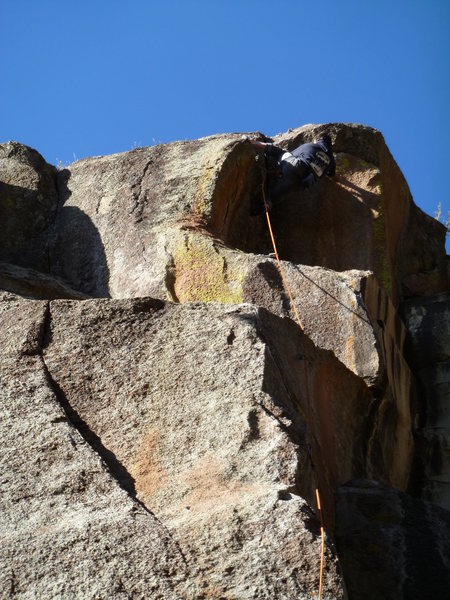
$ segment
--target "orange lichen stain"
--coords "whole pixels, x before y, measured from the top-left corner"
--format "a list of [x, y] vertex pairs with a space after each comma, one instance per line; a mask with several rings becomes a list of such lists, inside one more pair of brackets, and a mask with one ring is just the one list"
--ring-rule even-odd
[[202, 591], [202, 597], [206, 600], [237, 600], [235, 596], [227, 592], [225, 588], [216, 584], [216, 585], [210, 583], [206, 580], [202, 578], [199, 581]]
[[209, 451], [200, 460], [196, 465], [180, 474], [180, 483], [189, 490], [183, 499], [183, 504], [190, 507], [191, 514], [195, 512], [199, 516], [229, 507], [233, 507], [241, 501], [243, 496], [255, 494], [260, 492], [260, 485], [241, 482], [236, 479], [232, 480], [225, 474], [226, 464]]
[[131, 473], [135, 481], [136, 493], [140, 496], [147, 498], [151, 496], [167, 484], [168, 478], [167, 472], [162, 468], [157, 459], [158, 454], [157, 450], [159, 433], [155, 428], [144, 434], [137, 452], [135, 463]]

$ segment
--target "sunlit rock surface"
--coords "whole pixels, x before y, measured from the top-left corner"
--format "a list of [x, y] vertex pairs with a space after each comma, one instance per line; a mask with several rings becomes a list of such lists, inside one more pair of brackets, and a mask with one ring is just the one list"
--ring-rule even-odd
[[[445, 589], [450, 551], [444, 532], [448, 513], [407, 493], [449, 508], [448, 471], [448, 259], [444, 250], [445, 227], [416, 208], [404, 179], [379, 132], [360, 124], [307, 125], [273, 138], [287, 150], [328, 130], [336, 152], [337, 174], [307, 191], [293, 189], [270, 213], [281, 262], [304, 329], [300, 331], [275, 259], [264, 215], [250, 217], [251, 204], [262, 194], [264, 160], [240, 134], [221, 135], [82, 160], [59, 172], [34, 150], [15, 142], [0, 145], [0, 213], [4, 227], [0, 245], [0, 343], [2, 387], [2, 490], [6, 508], [2, 513], [2, 588], [10, 597], [225, 598], [311, 598], [319, 592], [320, 536], [315, 490], [319, 486], [327, 535], [323, 598], [359, 597], [416, 598], [429, 583], [429, 570], [396, 578], [402, 557], [392, 539], [405, 539], [434, 513], [426, 541], [440, 570], [431, 589]], [[408, 544], [408, 565], [419, 565], [422, 557], [417, 544]], [[376, 506], [385, 506], [392, 528], [388, 532]]]

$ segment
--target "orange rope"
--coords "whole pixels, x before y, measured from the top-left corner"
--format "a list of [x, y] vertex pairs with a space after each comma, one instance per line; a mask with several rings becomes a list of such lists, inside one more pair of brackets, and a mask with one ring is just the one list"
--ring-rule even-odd
[[303, 332], [303, 326], [299, 315], [288, 283], [279, 257], [277, 249], [269, 215], [268, 208], [264, 194], [263, 196], [264, 200], [265, 210], [269, 231], [273, 247], [281, 277], [290, 299], [291, 305], [295, 313], [296, 319], [301, 331]]
[[322, 510], [319, 491], [317, 486], [315, 490], [316, 494], [316, 498], [320, 519], [321, 544], [321, 558], [320, 567], [319, 590], [319, 600], [321, 600], [322, 594], [323, 575], [324, 565], [324, 554], [325, 538], [324, 531]]
[[[267, 203], [264, 189], [266, 180], [266, 172], [264, 171], [262, 186], [262, 192], [267, 222], [270, 235], [275, 255], [282, 280], [289, 297], [299, 328], [303, 332], [304, 330], [296, 305], [281, 262], [278, 253], [269, 215], [269, 208]], [[319, 591], [318, 600], [321, 600], [322, 593], [324, 562], [325, 538], [323, 516], [316, 474], [314, 464], [311, 459], [316, 487], [315, 488], [316, 499], [320, 522], [321, 542], [320, 577], [319, 578]], [[305, 368], [305, 373], [308, 417], [310, 430], [312, 430], [311, 424], [309, 392], [308, 391], [306, 365]]]

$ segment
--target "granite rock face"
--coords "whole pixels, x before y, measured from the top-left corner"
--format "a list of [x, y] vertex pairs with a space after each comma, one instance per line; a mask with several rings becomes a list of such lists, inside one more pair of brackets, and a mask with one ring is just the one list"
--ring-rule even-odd
[[[262, 160], [256, 161], [253, 146], [236, 135], [229, 134], [135, 150], [121, 154], [80, 160], [58, 174], [34, 151], [16, 143], [2, 144], [3, 196], [0, 206], [17, 217], [25, 207], [23, 201], [14, 202], [5, 194], [12, 179], [19, 181], [23, 193], [41, 199], [39, 228], [34, 219], [20, 219], [28, 229], [17, 239], [16, 229], [21, 230], [9, 212], [5, 213], [12, 230], [5, 238], [5, 246], [15, 246], [17, 261], [7, 254], [1, 260], [36, 269], [35, 258], [25, 259], [31, 254], [29, 236], [38, 236], [52, 225], [47, 242], [48, 262], [47, 270], [80, 291], [93, 296], [116, 297], [154, 296], [168, 298], [174, 260], [182, 258], [186, 233], [194, 230], [221, 240], [226, 246], [254, 254], [271, 252], [271, 246], [264, 217], [250, 218], [249, 211], [252, 198], [259, 193], [262, 180]], [[443, 292], [448, 284], [448, 266], [444, 248], [445, 228], [414, 206], [407, 184], [378, 131], [367, 127], [343, 124], [328, 124], [327, 129], [333, 138], [337, 159], [337, 175], [306, 192], [294, 189], [273, 212], [272, 219], [281, 258], [297, 264], [326, 267], [338, 271], [357, 269], [372, 271], [395, 305], [405, 296]], [[275, 142], [289, 149], [319, 134], [325, 126], [305, 126], [275, 138]], [[56, 215], [55, 179], [60, 201]]]
[[2, 489], [1, 534], [1, 598], [67, 598], [130, 597], [179, 598], [178, 585], [186, 581], [186, 562], [177, 543], [160, 521], [121, 488], [105, 462], [74, 426], [64, 406], [59, 402], [42, 358], [42, 343], [48, 316], [48, 302], [27, 302], [11, 298], [0, 305], [1, 358], [0, 367], [2, 409], [1, 432], [2, 453], [1, 458]]
[[143, 296], [166, 297], [165, 281], [171, 260], [169, 249], [172, 239], [183, 226], [196, 225], [214, 208], [211, 199], [224, 164], [233, 159], [233, 147], [236, 157], [249, 163], [253, 158], [252, 150], [245, 145], [245, 149], [231, 136], [218, 136], [202, 140], [137, 149], [127, 153], [79, 161], [58, 175], [58, 186], [62, 195], [62, 208], [58, 213], [54, 228], [55, 235], [51, 247], [51, 272], [69, 281], [73, 287], [93, 296], [118, 298]]
[[[404, 543], [430, 517], [429, 545], [442, 573], [449, 568], [449, 543], [436, 533], [447, 526], [446, 513], [406, 492], [448, 508], [448, 353], [446, 331], [449, 286], [444, 227], [415, 207], [404, 179], [379, 132], [356, 124], [305, 125], [273, 139], [287, 150], [327, 130], [333, 139], [338, 174], [306, 192], [294, 189], [270, 213], [283, 268], [304, 328], [301, 333], [275, 260], [264, 216], [250, 217], [251, 204], [262, 194], [263, 162], [250, 143], [234, 133], [78, 161], [61, 172], [46, 163], [36, 151], [14, 142], [0, 145], [0, 214], [6, 224], [0, 246], [0, 343], [2, 382], [2, 452], [5, 494], [2, 585], [9, 597], [226, 598], [311, 598], [317, 596], [320, 566], [320, 534], [315, 491], [319, 487], [327, 536], [323, 598], [360, 598], [378, 590], [383, 597], [414, 598], [428, 583], [428, 572], [395, 579], [403, 557], [391, 540], [401, 540], [411, 566], [422, 560], [417, 544]], [[387, 574], [380, 592], [380, 568]], [[393, 527], [385, 530], [384, 513]]]
[[[295, 350], [308, 352], [314, 369], [338, 360], [315, 349], [290, 320], [282, 320], [254, 307], [175, 306], [155, 300], [31, 302], [11, 299], [3, 303], [0, 318], [2, 337], [2, 443], [8, 451], [2, 456], [5, 490], [2, 530], [3, 590], [9, 590], [12, 597], [31, 597], [272, 598], [277, 597], [310, 598], [318, 586], [320, 538], [315, 514], [299, 492], [299, 485], [312, 497], [314, 484], [307, 465], [304, 421], [296, 408], [301, 390], [285, 386], [283, 376]], [[342, 598], [344, 592], [335, 553], [331, 545], [327, 550], [323, 597]], [[277, 355], [281, 334], [289, 341], [286, 355]], [[348, 455], [358, 454], [349, 438]]]
[[312, 192], [312, 197], [304, 203], [309, 210], [308, 219], [293, 198], [291, 212], [280, 217], [288, 223], [295, 219], [297, 230], [288, 240], [303, 240], [300, 251], [297, 244], [287, 252], [304, 264], [319, 264], [338, 270], [354, 268], [371, 270], [388, 293], [395, 305], [405, 297], [437, 293], [448, 290], [448, 261], [445, 251], [445, 227], [419, 209], [413, 202], [407, 183], [386, 145], [380, 131], [358, 125], [329, 124], [313, 126], [307, 125], [276, 137], [275, 142], [289, 149], [318, 137], [325, 129], [331, 135], [337, 162], [337, 176]]

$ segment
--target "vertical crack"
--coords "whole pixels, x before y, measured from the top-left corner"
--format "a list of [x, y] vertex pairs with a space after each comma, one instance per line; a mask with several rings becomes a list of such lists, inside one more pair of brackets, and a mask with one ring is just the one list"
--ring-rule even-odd
[[143, 217], [143, 213], [145, 206], [148, 202], [148, 195], [149, 194], [145, 193], [142, 199], [142, 184], [150, 167], [153, 163], [153, 159], [150, 159], [146, 164], [143, 170], [143, 175], [137, 180], [139, 181], [132, 186], [132, 193], [134, 202], [133, 206], [129, 212], [131, 214], [135, 213], [135, 222], [137, 223], [141, 221]]

